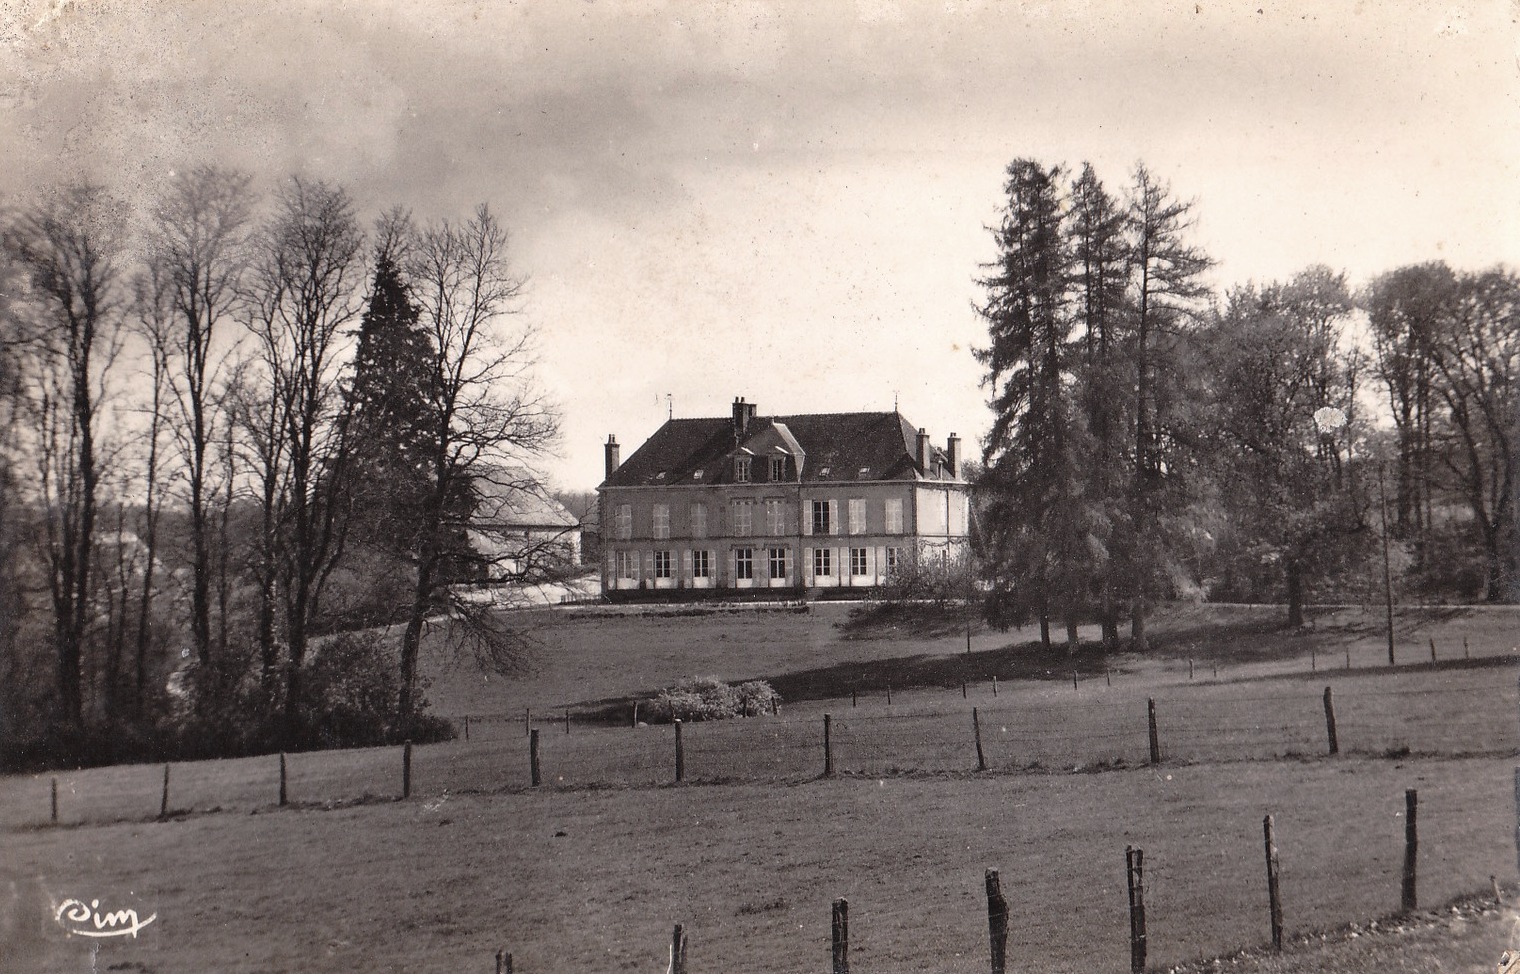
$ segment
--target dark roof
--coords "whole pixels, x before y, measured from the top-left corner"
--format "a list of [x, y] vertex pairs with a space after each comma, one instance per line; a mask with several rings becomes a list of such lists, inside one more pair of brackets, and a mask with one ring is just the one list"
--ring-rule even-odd
[[[607, 487], [718, 484], [735, 483], [733, 458], [748, 454], [755, 457], [750, 482], [762, 484], [769, 480], [768, 456], [789, 456], [802, 449], [800, 482], [806, 484], [871, 480], [933, 480], [933, 463], [946, 460], [943, 449], [931, 447], [931, 470], [920, 470], [917, 461], [917, 430], [897, 412], [868, 412], [756, 417], [749, 421], [743, 442], [737, 441], [731, 417], [669, 419], [600, 486]], [[797, 483], [796, 461], [788, 466], [786, 482]]]

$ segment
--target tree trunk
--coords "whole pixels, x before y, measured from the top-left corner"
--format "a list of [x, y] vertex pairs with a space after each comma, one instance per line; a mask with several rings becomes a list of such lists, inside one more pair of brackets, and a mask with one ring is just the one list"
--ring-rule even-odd
[[1143, 653], [1148, 651], [1148, 642], [1146, 634], [1146, 613], [1143, 601], [1138, 599], [1131, 605], [1131, 648], [1133, 652]]
[[1048, 613], [1042, 611], [1040, 617], [1040, 631], [1042, 648], [1046, 650], [1051, 649], [1050, 620]]
[[1078, 647], [1079, 643], [1078, 634], [1078, 623], [1074, 612], [1068, 614], [1066, 618], [1066, 640], [1069, 652], [1074, 653]]
[[1301, 563], [1296, 559], [1289, 559], [1285, 565], [1286, 577], [1288, 626], [1294, 628], [1302, 628], [1304, 624], [1303, 603], [1303, 573]]

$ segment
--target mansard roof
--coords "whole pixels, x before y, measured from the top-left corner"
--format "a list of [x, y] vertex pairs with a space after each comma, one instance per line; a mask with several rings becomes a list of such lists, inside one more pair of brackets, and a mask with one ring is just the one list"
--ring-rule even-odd
[[893, 480], [929, 480], [960, 481], [946, 474], [936, 479], [935, 468], [946, 463], [945, 451], [931, 446], [929, 470], [920, 469], [917, 457], [917, 430], [897, 411], [759, 416], [748, 421], [742, 439], [736, 435], [735, 422], [728, 417], [669, 419], [600, 486], [605, 487], [735, 484], [735, 457], [753, 456], [750, 483], [764, 485], [769, 479], [769, 456], [792, 456], [784, 482], [809, 484]]

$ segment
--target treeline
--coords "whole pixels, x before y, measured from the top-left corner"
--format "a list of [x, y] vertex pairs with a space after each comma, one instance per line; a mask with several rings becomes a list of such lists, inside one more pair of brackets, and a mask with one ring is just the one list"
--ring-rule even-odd
[[1105, 644], [1117, 645], [1126, 618], [1132, 646], [1145, 649], [1145, 614], [1158, 598], [1286, 602], [1288, 624], [1301, 625], [1306, 599], [1380, 600], [1385, 569], [1403, 597], [1513, 602], [1520, 593], [1515, 515], [1516, 357], [1520, 350], [1520, 278], [1505, 268], [1467, 274], [1437, 263], [1397, 268], [1354, 290], [1343, 274], [1315, 265], [1285, 281], [1243, 284], [1217, 294], [1207, 283], [1212, 261], [1190, 238], [1194, 209], [1141, 164], [1121, 192], [1109, 191], [1089, 164], [1077, 172], [1021, 158], [1007, 167], [1006, 204], [994, 233], [997, 255], [980, 277], [989, 343], [977, 351], [994, 413], [980, 483], [982, 571], [990, 587], [985, 611], [995, 625], [1023, 623], [1064, 624], [1073, 643], [1079, 621], [1101, 620]]
[[[366, 229], [348, 192], [322, 180], [290, 179], [261, 199], [245, 174], [204, 165], [179, 173], [141, 210], [99, 185], [66, 184], [5, 215], [0, 236], [0, 707], [5, 764], [101, 761], [160, 754], [220, 754], [448, 734], [447, 725], [427, 715], [417, 655], [428, 621], [446, 613], [456, 635], [487, 657], [511, 656], [520, 635], [459, 593], [458, 582], [513, 580], [538, 571], [543, 551], [479, 551], [467, 534], [479, 504], [513, 489], [536, 490], [533, 463], [555, 439], [556, 413], [533, 382], [530, 330], [517, 323], [522, 283], [509, 266], [508, 234], [484, 205], [466, 219], [419, 224], [393, 210]], [[335, 632], [395, 624], [400, 640]]]

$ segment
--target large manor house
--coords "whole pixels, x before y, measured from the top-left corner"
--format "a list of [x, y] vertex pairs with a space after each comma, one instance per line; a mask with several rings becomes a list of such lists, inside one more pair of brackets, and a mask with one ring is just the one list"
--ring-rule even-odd
[[613, 598], [665, 590], [705, 590], [870, 588], [884, 584], [894, 570], [914, 560], [947, 558], [969, 535], [969, 493], [961, 472], [960, 439], [952, 433], [942, 449], [895, 411], [758, 417], [756, 405], [737, 398], [730, 417], [669, 419], [624, 462], [615, 435], [607, 440], [605, 481], [598, 487], [603, 541], [603, 591]]

